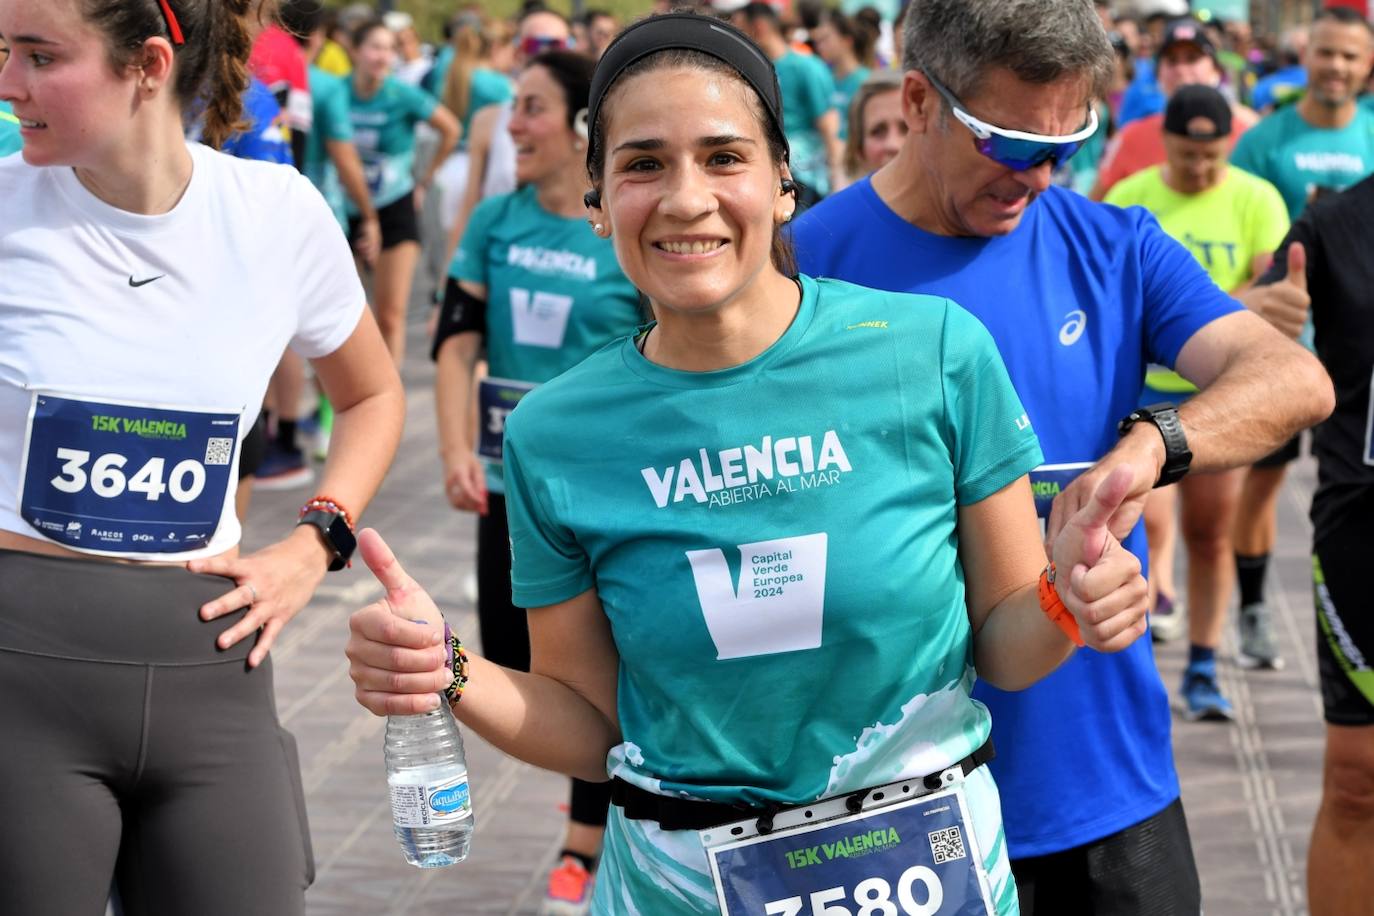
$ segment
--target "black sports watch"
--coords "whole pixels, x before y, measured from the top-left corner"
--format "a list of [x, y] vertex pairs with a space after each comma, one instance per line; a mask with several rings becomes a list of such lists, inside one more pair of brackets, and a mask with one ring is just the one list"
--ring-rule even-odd
[[343, 515], [320, 509], [314, 509], [301, 516], [298, 525], [311, 525], [319, 530], [323, 538], [325, 546], [335, 554], [328, 565], [328, 571], [337, 571], [346, 567], [356, 548], [356, 539]]
[[1154, 488], [1166, 486], [1176, 482], [1187, 474], [1190, 468], [1193, 455], [1188, 446], [1185, 434], [1175, 406], [1166, 402], [1138, 408], [1118, 423], [1118, 434], [1124, 437], [1137, 422], [1150, 422], [1157, 428], [1163, 438], [1166, 452], [1164, 464]]

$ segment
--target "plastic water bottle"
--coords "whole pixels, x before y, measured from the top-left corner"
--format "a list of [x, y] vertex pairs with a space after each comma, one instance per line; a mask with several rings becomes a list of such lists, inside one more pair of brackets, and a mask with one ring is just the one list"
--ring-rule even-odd
[[442, 867], [459, 863], [468, 855], [473, 829], [473, 817], [462, 736], [448, 706], [442, 702], [438, 709], [419, 715], [389, 717], [385, 733], [384, 753], [395, 834], [409, 863], [420, 868]]

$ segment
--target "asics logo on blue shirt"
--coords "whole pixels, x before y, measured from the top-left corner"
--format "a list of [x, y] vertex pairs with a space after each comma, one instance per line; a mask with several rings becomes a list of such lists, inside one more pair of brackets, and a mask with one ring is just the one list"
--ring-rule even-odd
[[166, 275], [160, 275], [144, 280], [136, 281], [132, 275], [130, 275], [128, 281], [130, 287], [137, 288], [146, 285], [164, 277]]
[[1086, 324], [1086, 313], [1080, 310], [1075, 310], [1070, 312], [1065, 316], [1067, 320], [1060, 330], [1059, 335], [1059, 341], [1064, 346], [1071, 346], [1077, 342], [1082, 335]]

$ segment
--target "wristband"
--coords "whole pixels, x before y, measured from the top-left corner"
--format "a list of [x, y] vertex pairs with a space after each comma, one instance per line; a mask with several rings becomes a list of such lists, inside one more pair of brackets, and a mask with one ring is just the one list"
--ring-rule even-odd
[[444, 640], [447, 652], [446, 659], [446, 664], [452, 672], [453, 680], [443, 692], [449, 704], [454, 704], [460, 701], [465, 687], [469, 681], [468, 666], [468, 660], [459, 637], [451, 631], [450, 627], [445, 622], [444, 633]]
[[1079, 648], [1086, 645], [1076, 620], [1064, 604], [1054, 587], [1056, 571], [1054, 563], [1051, 562], [1041, 574], [1039, 580], [1038, 595], [1041, 608], [1049, 619]]
[[312, 498], [299, 510], [298, 519], [302, 518], [309, 512], [317, 510], [323, 510], [342, 517], [351, 531], [355, 528], [352, 516], [342, 504], [325, 495], [319, 495]]

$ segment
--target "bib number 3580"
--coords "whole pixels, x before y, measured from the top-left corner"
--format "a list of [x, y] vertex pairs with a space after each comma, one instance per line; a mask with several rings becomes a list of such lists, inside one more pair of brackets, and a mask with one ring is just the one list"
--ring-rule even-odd
[[[943, 903], [943, 886], [937, 873], [927, 866], [915, 865], [903, 872], [896, 884], [894, 901], [894, 889], [891, 883], [879, 876], [859, 881], [851, 895], [843, 885], [810, 893], [809, 899], [797, 896], [769, 902], [765, 908], [765, 916], [935, 916]], [[851, 900], [855, 908], [849, 906]]]
[[59, 474], [50, 480], [50, 485], [64, 493], [78, 494], [88, 487], [95, 495], [108, 499], [120, 497], [126, 492], [141, 494], [148, 501], [156, 503], [165, 493], [178, 503], [190, 503], [196, 500], [205, 489], [206, 473], [204, 466], [196, 459], [183, 459], [173, 466], [170, 475], [166, 474], [166, 459], [159, 457], [150, 458], [131, 477], [126, 474], [128, 458], [116, 453], [101, 454], [92, 464], [90, 451], [60, 447], [56, 451], [56, 457], [63, 462]]

